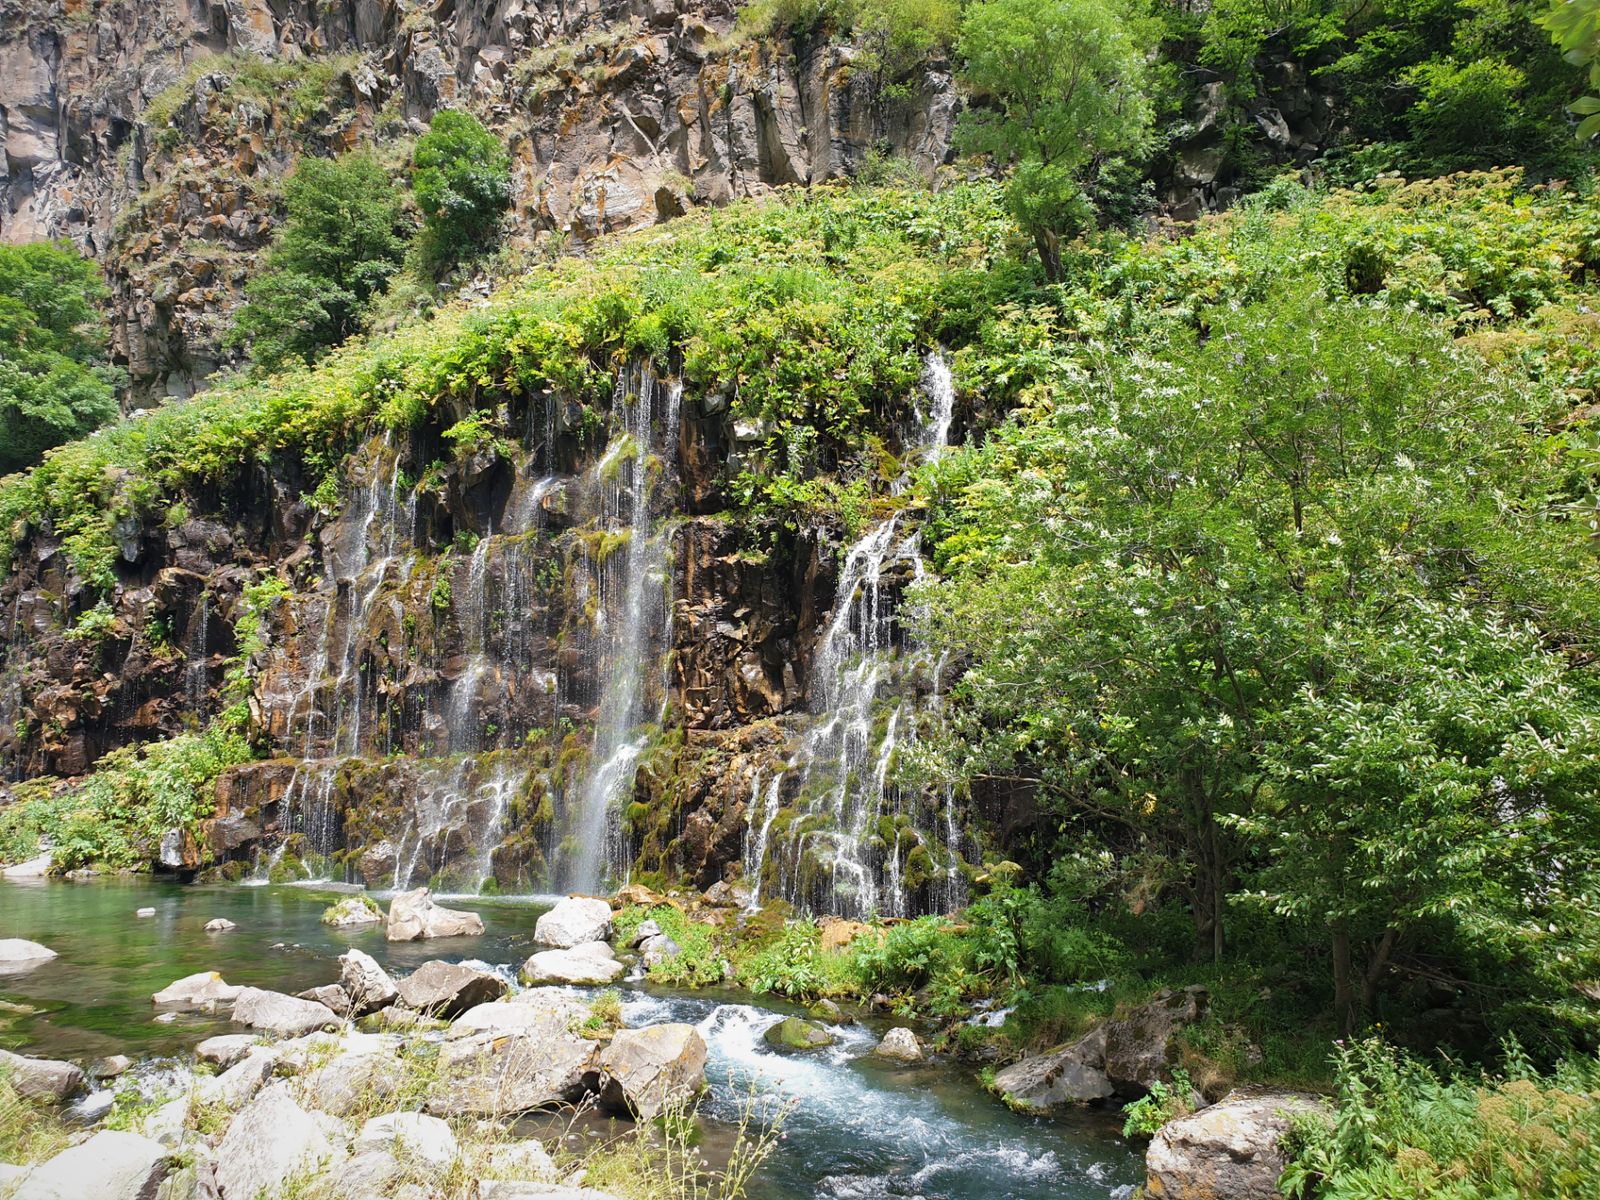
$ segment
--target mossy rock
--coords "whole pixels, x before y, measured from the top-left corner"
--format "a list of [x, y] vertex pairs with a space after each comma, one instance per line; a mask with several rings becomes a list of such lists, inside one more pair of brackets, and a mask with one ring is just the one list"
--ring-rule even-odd
[[821, 1048], [835, 1043], [834, 1037], [817, 1024], [797, 1017], [789, 1017], [769, 1028], [763, 1036], [768, 1045], [782, 1052], [804, 1051]]

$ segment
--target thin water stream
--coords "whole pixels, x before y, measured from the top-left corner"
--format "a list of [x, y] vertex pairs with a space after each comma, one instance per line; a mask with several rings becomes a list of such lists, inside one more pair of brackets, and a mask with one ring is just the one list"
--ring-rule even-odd
[[[727, 1146], [749, 1098], [791, 1106], [778, 1147], [749, 1194], [762, 1200], [1091, 1200], [1127, 1197], [1140, 1174], [1137, 1155], [1119, 1139], [1112, 1117], [1087, 1111], [1056, 1123], [1017, 1116], [981, 1092], [968, 1067], [945, 1062], [904, 1069], [877, 1062], [867, 1054], [881, 1029], [838, 1026], [835, 1046], [805, 1055], [776, 1055], [760, 1035], [792, 1008], [734, 991], [680, 994], [629, 986], [625, 991], [624, 1017], [630, 1026], [680, 1020], [698, 1025], [709, 1043], [708, 1091], [700, 1106], [709, 1158]], [[187, 887], [144, 879], [83, 882], [0, 883], [0, 937], [27, 937], [57, 949], [59, 959], [25, 973], [0, 976], [0, 1045], [34, 1054], [82, 1059], [118, 1052], [145, 1059], [184, 1053], [202, 1038], [233, 1027], [217, 1018], [186, 1014], [159, 1024], [148, 996], [178, 976], [218, 969], [229, 982], [295, 992], [336, 978], [336, 955], [355, 944], [400, 974], [430, 959], [475, 960], [509, 972], [531, 951], [533, 926], [551, 898], [451, 900], [481, 913], [487, 929], [483, 937], [396, 944], [385, 942], [380, 927], [336, 931], [320, 924], [320, 915], [336, 892], [297, 886]], [[233, 931], [206, 935], [202, 926], [216, 916], [236, 921]], [[140, 907], [154, 907], [155, 917], [135, 917]]]

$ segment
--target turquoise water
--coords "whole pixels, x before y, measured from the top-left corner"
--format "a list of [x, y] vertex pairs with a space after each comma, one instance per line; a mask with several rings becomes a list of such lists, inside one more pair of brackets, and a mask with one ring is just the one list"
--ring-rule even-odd
[[[1120, 1140], [1114, 1114], [1086, 1111], [1056, 1122], [1019, 1117], [982, 1092], [967, 1067], [950, 1064], [895, 1069], [867, 1056], [880, 1030], [840, 1026], [836, 1046], [806, 1055], [773, 1055], [760, 1037], [766, 1027], [793, 1009], [735, 991], [683, 994], [625, 987], [625, 1018], [633, 1026], [669, 1020], [696, 1023], [709, 1043], [708, 1092], [701, 1104], [709, 1148], [725, 1141], [752, 1095], [790, 1106], [782, 1139], [751, 1193], [757, 1200], [1110, 1200], [1127, 1195], [1143, 1175], [1138, 1154]], [[179, 1054], [213, 1033], [237, 1031], [226, 1019], [181, 1013], [173, 1023], [158, 1022], [149, 995], [179, 976], [215, 969], [228, 981], [292, 993], [338, 979], [337, 955], [356, 945], [398, 975], [430, 959], [476, 960], [509, 972], [534, 950], [532, 931], [548, 900], [479, 897], [444, 902], [479, 912], [487, 926], [483, 937], [390, 944], [379, 926], [340, 931], [320, 925], [320, 915], [338, 891], [305, 887], [194, 887], [142, 879], [0, 883], [0, 937], [27, 937], [57, 950], [60, 958], [22, 974], [0, 976], [0, 1045], [27, 1053], [83, 1060], [116, 1052], [139, 1058]], [[202, 926], [217, 916], [238, 923], [232, 931], [207, 935]], [[153, 918], [134, 915], [141, 906], [157, 909]]]

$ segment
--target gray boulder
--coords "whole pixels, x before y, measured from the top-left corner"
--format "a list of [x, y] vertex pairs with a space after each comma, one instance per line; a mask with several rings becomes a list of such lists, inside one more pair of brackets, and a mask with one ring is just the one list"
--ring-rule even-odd
[[85, 1073], [71, 1062], [26, 1057], [0, 1049], [0, 1072], [7, 1076], [16, 1092], [25, 1099], [47, 1103], [60, 1103], [85, 1086]]
[[58, 953], [41, 944], [22, 938], [0, 938], [0, 975], [20, 973], [34, 969], [56, 958]]
[[1148, 1002], [1134, 1009], [1126, 1017], [1106, 1023], [1105, 1072], [1120, 1094], [1134, 1096], [1144, 1095], [1153, 1083], [1165, 1077], [1178, 1056], [1172, 1036], [1183, 1027], [1204, 1019], [1209, 1007], [1209, 996], [1205, 987], [1196, 985], [1179, 990], [1164, 989]]
[[1065, 1105], [1108, 1099], [1116, 1091], [1104, 1070], [1106, 1030], [1102, 1027], [1076, 1043], [1049, 1053], [1026, 1058], [996, 1073], [992, 1087], [1014, 1110], [1032, 1114], [1043, 1114]]
[[639, 924], [629, 942], [630, 948], [636, 949], [640, 947], [650, 939], [656, 937], [663, 936], [663, 932], [658, 922], [653, 919], [647, 919]]
[[206, 1103], [219, 1103], [231, 1110], [238, 1110], [253, 1100], [271, 1078], [279, 1055], [268, 1047], [256, 1046], [217, 1077], [200, 1081], [196, 1088], [196, 1095]]
[[631, 1112], [644, 1121], [652, 1119], [668, 1106], [689, 1101], [704, 1088], [707, 1046], [700, 1032], [692, 1025], [673, 1023], [617, 1032], [598, 1058], [603, 1077], [600, 1088], [601, 1103]]
[[322, 916], [322, 923], [338, 928], [359, 927], [386, 922], [386, 918], [381, 908], [368, 897], [362, 895], [345, 897], [327, 909]]
[[51, 852], [47, 851], [32, 859], [0, 869], [0, 875], [7, 879], [24, 879], [43, 878], [48, 876], [53, 865], [53, 858]]
[[396, 1112], [375, 1117], [365, 1123], [357, 1137], [354, 1148], [357, 1154], [372, 1150], [383, 1150], [404, 1161], [441, 1171], [449, 1168], [459, 1156], [459, 1147], [450, 1126], [439, 1118], [416, 1112]]
[[389, 941], [406, 941], [444, 937], [481, 935], [484, 931], [482, 919], [475, 913], [448, 909], [435, 904], [427, 887], [396, 895], [391, 902], [385, 934]]
[[444, 1017], [454, 1016], [480, 1004], [497, 999], [509, 990], [505, 980], [494, 974], [463, 965], [434, 960], [426, 963], [397, 983], [401, 1002], [417, 1012]]
[[640, 947], [642, 960], [646, 968], [652, 967], [663, 961], [680, 956], [683, 952], [681, 946], [669, 936], [662, 934], [647, 939]]
[[543, 944], [559, 948], [570, 948], [586, 943], [602, 941], [609, 937], [612, 928], [610, 903], [603, 899], [579, 897], [569, 897], [560, 901], [537, 920], [534, 939]]
[[234, 1022], [289, 1038], [302, 1036], [339, 1024], [339, 1017], [323, 1004], [267, 990], [247, 987], [240, 990], [232, 1015]]
[[196, 1055], [202, 1061], [212, 1063], [225, 1070], [246, 1056], [257, 1043], [257, 1036], [249, 1034], [230, 1034], [205, 1039], [196, 1046]]
[[522, 976], [529, 985], [555, 984], [577, 986], [609, 984], [624, 972], [624, 966], [605, 943], [588, 943], [570, 950], [552, 950], [533, 954], [523, 965]]
[[204, 927], [204, 931], [208, 933], [215, 933], [228, 931], [237, 928], [236, 923], [224, 918], [215, 918], [208, 922]]
[[874, 1056], [899, 1063], [912, 1063], [921, 1062], [925, 1057], [919, 1042], [913, 1031], [904, 1027], [896, 1027], [888, 1031], [873, 1051]]
[[337, 984], [328, 984], [305, 990], [297, 994], [297, 998], [320, 1003], [341, 1017], [350, 1016], [352, 1007], [350, 997], [343, 987]]
[[243, 988], [226, 983], [217, 971], [195, 973], [177, 980], [152, 995], [152, 1003], [168, 1009], [213, 1012], [225, 1009], [235, 1003]]
[[172, 1166], [171, 1150], [156, 1141], [125, 1131], [102, 1131], [51, 1159], [28, 1173], [11, 1200], [152, 1200]]
[[1167, 1124], [1155, 1134], [1147, 1151], [1145, 1195], [1153, 1200], [1278, 1200], [1277, 1181], [1285, 1165], [1279, 1143], [1288, 1129], [1291, 1113], [1329, 1111], [1317, 1097], [1299, 1093], [1234, 1091], [1219, 1102]]
[[309, 1107], [341, 1117], [346, 1116], [372, 1101], [385, 1099], [400, 1092], [407, 1080], [406, 1070], [391, 1051], [357, 1051], [342, 1053], [322, 1066], [313, 1069], [300, 1078], [300, 1094]]
[[331, 1160], [340, 1149], [335, 1139], [338, 1125], [329, 1118], [306, 1112], [295, 1102], [288, 1082], [278, 1082], [265, 1090], [233, 1119], [218, 1149], [215, 1177], [219, 1200], [257, 1200], [263, 1193], [270, 1195], [294, 1175], [311, 1170]]
[[394, 981], [372, 956], [353, 948], [340, 956], [340, 985], [349, 996], [352, 1014], [360, 1015], [386, 1007], [398, 999], [399, 991]]
[[588, 1006], [576, 997], [550, 993], [538, 993], [516, 1000], [538, 1015], [512, 1029], [488, 1029], [443, 1041], [439, 1055], [440, 1079], [428, 1101], [428, 1110], [440, 1115], [503, 1115], [526, 1111], [578, 1098], [585, 1092], [585, 1075], [593, 1071], [598, 1050], [596, 1043], [575, 1033], [588, 1015]]

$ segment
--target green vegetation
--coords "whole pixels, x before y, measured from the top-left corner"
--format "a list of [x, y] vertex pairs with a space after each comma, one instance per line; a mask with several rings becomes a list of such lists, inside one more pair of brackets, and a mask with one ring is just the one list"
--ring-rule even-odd
[[1188, 1074], [1183, 1068], [1173, 1070], [1171, 1084], [1159, 1080], [1153, 1083], [1148, 1094], [1124, 1107], [1125, 1119], [1122, 1133], [1125, 1138], [1149, 1138], [1165, 1125], [1191, 1113], [1193, 1109], [1193, 1086]]
[[116, 373], [104, 366], [105, 337], [98, 309], [107, 292], [95, 264], [65, 244], [40, 243], [17, 246], [0, 245], [0, 476], [32, 465], [49, 448], [85, 435], [117, 415], [114, 393]]
[[195, 87], [202, 77], [213, 76], [222, 82], [201, 118], [209, 124], [235, 113], [243, 101], [281, 113], [291, 127], [302, 128], [321, 115], [324, 119], [337, 98], [337, 85], [360, 63], [360, 55], [337, 55], [321, 58], [270, 59], [243, 52], [220, 55], [200, 55], [191, 60], [178, 80], [149, 101], [141, 117], [153, 133], [158, 146], [174, 151], [183, 141], [183, 132], [173, 124], [181, 109], [195, 94]]
[[13, 1086], [4, 1069], [0, 1067], [0, 1161], [18, 1165], [25, 1165], [46, 1160], [69, 1146], [73, 1131], [49, 1106], [34, 1103], [20, 1095]]
[[447, 109], [434, 116], [428, 132], [417, 141], [412, 160], [412, 182], [418, 206], [423, 214], [427, 256], [435, 262], [459, 259], [480, 253], [491, 245], [511, 198], [510, 159], [500, 141], [469, 113]]
[[[111, 869], [141, 869], [157, 858], [163, 836], [172, 829], [193, 840], [201, 822], [215, 811], [213, 784], [224, 768], [251, 758], [250, 745], [243, 735], [221, 725], [199, 734], [183, 734], [161, 742], [119, 748], [102, 757], [85, 781], [69, 785], [41, 779], [19, 789], [12, 803], [0, 809], [0, 861], [17, 862], [38, 855], [42, 838], [49, 841], [54, 868], [61, 871], [90, 865]], [[197, 839], [194, 847], [204, 859], [210, 852]]]
[[250, 282], [228, 339], [234, 344], [248, 344], [255, 361], [269, 368], [309, 361], [326, 348], [340, 343], [361, 328], [372, 300], [384, 291], [404, 255], [406, 243], [401, 202], [386, 171], [370, 153], [355, 152], [334, 160], [303, 158], [285, 185], [286, 218], [282, 231], [267, 257], [265, 270]]
[[1584, 1195], [1592, 1185], [1600, 1156], [1600, 1066], [1593, 1058], [1564, 1062], [1548, 1075], [1538, 1075], [1512, 1046], [1502, 1073], [1493, 1076], [1445, 1075], [1373, 1038], [1337, 1049], [1337, 1114], [1332, 1122], [1311, 1117], [1297, 1120], [1287, 1144], [1290, 1160], [1279, 1186], [1293, 1200], [1417, 1200], [1421, 1198], [1563, 1200]]

